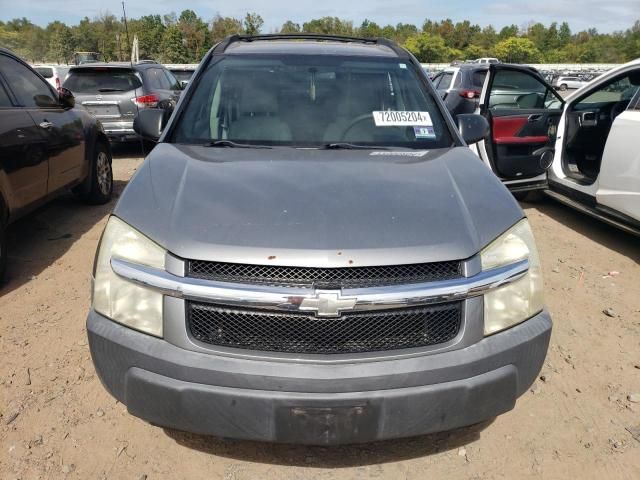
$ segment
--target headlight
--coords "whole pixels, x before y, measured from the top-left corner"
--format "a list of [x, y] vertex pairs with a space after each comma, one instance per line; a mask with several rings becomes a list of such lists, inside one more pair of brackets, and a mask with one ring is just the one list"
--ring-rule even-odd
[[520, 279], [490, 292], [484, 296], [484, 335], [490, 335], [525, 321], [541, 311], [544, 305], [542, 276], [540, 262], [534, 238], [528, 222], [525, 218], [494, 241], [481, 252], [482, 269], [486, 270], [511, 264], [528, 258], [529, 268], [527, 274]]
[[160, 337], [162, 336], [162, 294], [134, 284], [117, 276], [112, 269], [110, 260], [114, 257], [131, 262], [161, 269], [165, 268], [165, 250], [118, 218], [111, 216], [104, 231], [94, 268], [93, 310], [115, 321], [137, 330]]

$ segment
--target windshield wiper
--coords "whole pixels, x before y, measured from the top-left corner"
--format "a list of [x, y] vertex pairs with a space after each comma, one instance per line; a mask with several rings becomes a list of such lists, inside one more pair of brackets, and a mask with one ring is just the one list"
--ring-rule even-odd
[[126, 90], [115, 88], [101, 88], [97, 90], [99, 91], [98, 92], [104, 93], [105, 92], [122, 92]]
[[249, 148], [266, 149], [270, 149], [270, 146], [262, 145], [249, 144], [239, 143], [229, 140], [216, 140], [204, 145], [211, 147], [220, 147], [243, 148]]
[[383, 146], [379, 146], [361, 145], [344, 142], [339, 142], [335, 143], [330, 143], [322, 145], [320, 149], [330, 150], [347, 149], [355, 149], [376, 150], [388, 150], [388, 148]]

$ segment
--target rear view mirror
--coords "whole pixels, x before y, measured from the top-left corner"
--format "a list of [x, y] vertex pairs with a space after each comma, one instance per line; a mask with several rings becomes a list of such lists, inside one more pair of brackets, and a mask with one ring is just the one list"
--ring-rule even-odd
[[150, 141], [157, 142], [166, 124], [168, 117], [166, 111], [162, 109], [145, 109], [139, 111], [138, 115], [134, 118], [133, 128], [135, 132], [145, 139]]
[[490, 128], [488, 122], [483, 116], [476, 114], [458, 114], [457, 120], [459, 131], [462, 137], [467, 144], [474, 144], [488, 136], [490, 132]]

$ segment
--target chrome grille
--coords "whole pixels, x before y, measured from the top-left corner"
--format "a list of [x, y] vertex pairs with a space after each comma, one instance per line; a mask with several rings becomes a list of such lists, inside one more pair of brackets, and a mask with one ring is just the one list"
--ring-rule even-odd
[[418, 283], [457, 278], [462, 277], [462, 261], [449, 261], [413, 264], [363, 267], [321, 268], [242, 264], [191, 260], [188, 264], [188, 276], [203, 279], [234, 283], [292, 287], [337, 289], [348, 288], [359, 288]]

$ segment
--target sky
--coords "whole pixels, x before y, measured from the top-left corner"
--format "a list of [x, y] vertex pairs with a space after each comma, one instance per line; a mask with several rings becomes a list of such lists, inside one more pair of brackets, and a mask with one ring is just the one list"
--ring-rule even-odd
[[[640, 17], [640, 0], [323, 0], [319, 1], [287, 0], [182, 0], [129, 0], [125, 2], [128, 17], [137, 17], [148, 14], [163, 14], [191, 9], [204, 19], [208, 21], [218, 13], [224, 16], [242, 17], [248, 11], [258, 12], [265, 21], [263, 33], [274, 31], [288, 19], [301, 24], [310, 19], [325, 16], [336, 16], [350, 20], [357, 26], [366, 18], [379, 24], [414, 23], [420, 27], [425, 18], [437, 20], [451, 18], [454, 22], [467, 19], [482, 26], [491, 24], [498, 28], [509, 24], [524, 25], [532, 21], [539, 21], [547, 25], [554, 21], [559, 22], [568, 21], [573, 31], [595, 28], [604, 33], [627, 29]], [[0, 20], [8, 20], [19, 17], [26, 17], [36, 24], [43, 26], [54, 20], [61, 20], [68, 24], [75, 24], [85, 16], [91, 18], [107, 10], [120, 17], [122, 9], [121, 2], [117, 0], [0, 0]]]

